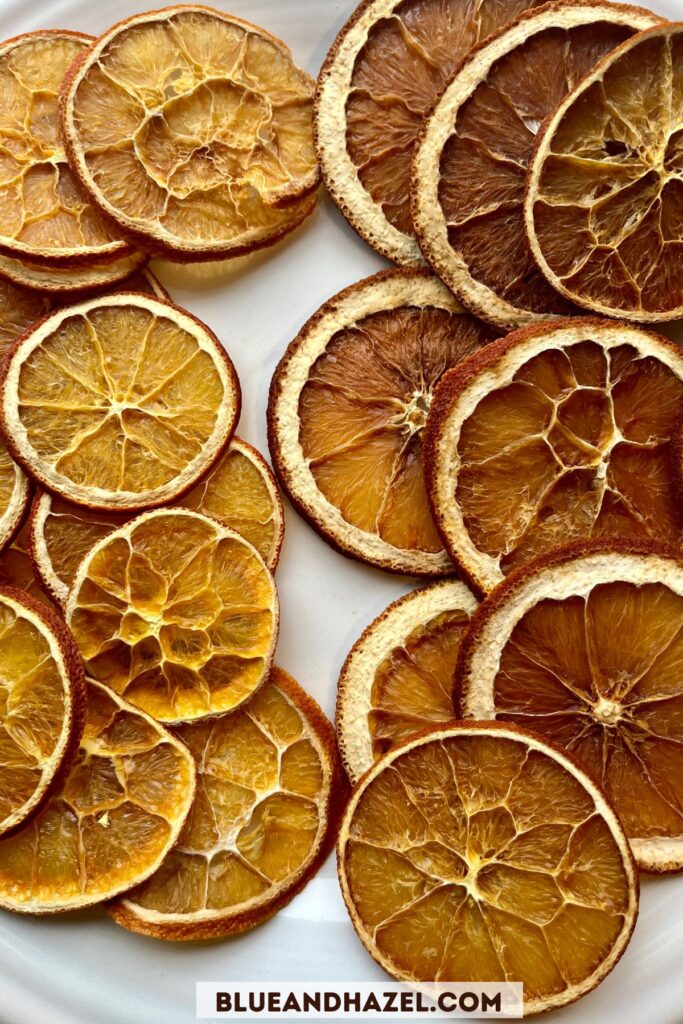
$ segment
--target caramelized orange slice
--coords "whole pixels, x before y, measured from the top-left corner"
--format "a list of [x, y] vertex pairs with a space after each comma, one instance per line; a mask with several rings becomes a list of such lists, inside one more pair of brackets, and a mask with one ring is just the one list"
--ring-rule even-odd
[[332, 727], [313, 700], [284, 671], [274, 668], [266, 685], [241, 711], [209, 721], [181, 726], [176, 733], [193, 754], [197, 768], [197, 792], [191, 813], [176, 845], [155, 875], [109, 909], [112, 917], [123, 926], [140, 933], [168, 940], [213, 938], [247, 930], [273, 916], [303, 888], [318, 869], [332, 847], [345, 792]]
[[147, 263], [148, 257], [145, 253], [134, 252], [118, 259], [102, 263], [89, 264], [83, 267], [55, 268], [22, 260], [0, 253], [0, 277], [21, 288], [30, 288], [53, 297], [57, 300], [61, 297], [67, 301], [85, 294], [105, 291], [129, 278]]
[[27, 478], [10, 456], [4, 443], [0, 439], [0, 551], [10, 543], [18, 530], [25, 515], [30, 498], [30, 492]]
[[426, 460], [432, 509], [451, 556], [481, 590], [489, 590], [510, 570], [533, 556], [574, 539], [605, 536], [648, 537], [678, 546], [681, 539], [681, 516], [671, 470], [671, 440], [683, 395], [683, 354], [675, 343], [636, 327], [605, 321], [577, 318], [569, 322], [547, 322], [514, 332], [477, 355], [444, 379], [433, 404], [427, 431]]
[[524, 985], [524, 1017], [573, 1002], [599, 984], [614, 966], [627, 946], [637, 917], [638, 877], [621, 824], [603, 794], [572, 761], [531, 733], [493, 723], [461, 723], [431, 732], [392, 751], [370, 769], [353, 792], [339, 833], [338, 858], [342, 893], [356, 931], [373, 958], [394, 977], [409, 982], [519, 981]]
[[32, 598], [53, 608], [52, 603], [40, 584], [34, 572], [33, 563], [30, 551], [31, 545], [29, 527], [25, 525], [11, 544], [3, 550], [0, 556], [0, 588], [11, 587], [27, 594]]
[[280, 362], [272, 382], [268, 416], [270, 448], [276, 472], [298, 510], [324, 538], [347, 555], [391, 571], [428, 576], [447, 575], [453, 569], [429, 513], [422, 469], [422, 436], [434, 389], [445, 371], [495, 336], [493, 330], [465, 312], [437, 279], [422, 271], [389, 271], [359, 282], [330, 299], [305, 325]]

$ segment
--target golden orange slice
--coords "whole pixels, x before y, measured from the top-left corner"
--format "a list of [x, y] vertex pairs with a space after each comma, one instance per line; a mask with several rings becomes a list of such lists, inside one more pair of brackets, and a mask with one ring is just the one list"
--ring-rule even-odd
[[325, 183], [335, 203], [359, 234], [379, 252], [403, 266], [418, 266], [424, 262], [414, 235], [410, 211], [409, 186], [412, 152], [424, 118], [432, 107], [450, 75], [473, 46], [526, 9], [535, 6], [535, 0], [480, 0], [475, 15], [466, 0], [364, 0], [340, 31], [320, 71], [316, 97], [315, 126], [316, 148]]
[[100, 38], [71, 70], [63, 105], [65, 139], [72, 167], [90, 196], [102, 210], [149, 248], [185, 261], [224, 258], [267, 245], [297, 225], [313, 208], [319, 176], [312, 140], [313, 80], [295, 65], [288, 47], [261, 29], [211, 8], [189, 4], [141, 14], [118, 23]]
[[268, 414], [270, 447], [275, 470], [297, 509], [327, 541], [345, 554], [390, 571], [427, 576], [448, 575], [453, 569], [429, 512], [423, 478], [422, 439], [428, 410], [438, 381], [447, 370], [495, 336], [494, 330], [464, 311], [439, 280], [420, 270], [384, 272], [359, 282], [334, 296], [306, 323], [281, 360], [272, 381]]
[[151, 718], [96, 682], [88, 679], [87, 718], [77, 759], [61, 784], [35, 818], [13, 836], [0, 841], [0, 907], [17, 912], [43, 914], [77, 909], [110, 899], [135, 886], [155, 872], [177, 840], [192, 805], [195, 788], [194, 761], [184, 744]]
[[31, 598], [49, 606], [54, 607], [47, 594], [41, 586], [34, 572], [33, 563], [30, 551], [31, 545], [29, 526], [24, 525], [12, 543], [0, 553], [0, 588], [10, 587], [28, 594]]
[[539, 134], [529, 172], [525, 209], [526, 226], [533, 256], [551, 285], [572, 301], [599, 313], [642, 322], [673, 320], [683, 315], [683, 279], [680, 272], [680, 251], [683, 238], [681, 166], [683, 162], [681, 135], [681, 92], [683, 88], [683, 25], [666, 23], [624, 42], [599, 64], [558, 107]]
[[10, 456], [4, 443], [0, 439], [0, 551], [10, 543], [19, 529], [27, 510], [30, 499], [30, 491], [27, 478]]
[[15, 830], [42, 804], [59, 773], [66, 769], [75, 755], [83, 728], [86, 702], [83, 668], [73, 640], [61, 620], [45, 607], [15, 588], [0, 587], [0, 836]]
[[540, 124], [603, 55], [637, 32], [662, 22], [654, 14], [641, 8], [598, 2], [578, 3], [561, 1], [527, 12], [473, 52], [448, 83], [426, 120], [414, 156], [412, 184], [413, 221], [422, 252], [438, 274], [469, 308], [502, 327], [517, 327], [550, 314], [570, 314], [572, 306], [550, 286], [535, 264], [525, 235], [523, 209], [526, 170]]
[[354, 784], [379, 757], [431, 725], [452, 720], [456, 717], [452, 695], [454, 669], [463, 635], [478, 601], [463, 582], [445, 579], [414, 591], [395, 601], [367, 627], [349, 652], [339, 677], [336, 717], [336, 727], [341, 757], [348, 776]]
[[683, 651], [683, 561], [655, 546], [616, 541], [610, 544], [577, 545], [559, 550], [522, 567], [492, 593], [473, 618], [471, 632], [464, 642], [458, 682], [462, 689], [462, 709], [468, 717], [495, 719], [528, 727], [568, 752], [605, 791], [618, 813], [640, 867], [656, 872], [679, 870], [683, 867], [683, 729], [678, 712], [683, 704], [683, 683], [679, 669]]
[[67, 161], [60, 135], [59, 118], [59, 93], [65, 74], [74, 60], [86, 50], [92, 41], [92, 37], [69, 31], [42, 30], [18, 36], [0, 45], [0, 91], [4, 99], [0, 118], [0, 249], [5, 255], [57, 267], [79, 266], [88, 263], [105, 263], [132, 251], [128, 244], [119, 240], [79, 186]]
[[3, 367], [1, 416], [12, 454], [38, 482], [76, 504], [119, 511], [134, 510], [168, 502], [190, 488], [214, 464], [229, 441], [239, 412], [240, 388], [231, 361], [213, 333], [186, 311], [141, 293], [119, 293], [91, 299], [53, 313], [21, 338]]
[[61, 296], [67, 300], [75, 295], [106, 290], [115, 285], [126, 280], [146, 264], [149, 257], [142, 252], [134, 252], [118, 259], [104, 263], [91, 264], [63, 269], [33, 263], [0, 253], [0, 277], [20, 287], [33, 289], [52, 296], [57, 299]]
[[[284, 534], [284, 513], [280, 496], [272, 472], [255, 448], [234, 437], [225, 453], [205, 478], [177, 502], [177, 507], [189, 508], [207, 515], [243, 536], [257, 549], [271, 570], [276, 567]], [[110, 513], [89, 511], [47, 492], [40, 492], [33, 501], [30, 521], [31, 547], [36, 573], [57, 604], [65, 605], [79, 565], [94, 544], [128, 522], [130, 517]]]
[[671, 440], [683, 395], [683, 351], [670, 340], [636, 327], [607, 321], [578, 318], [568, 321], [550, 321], [515, 331], [476, 355], [445, 378], [434, 400], [427, 428], [426, 463], [431, 506], [451, 556], [478, 588], [486, 592], [514, 567], [536, 555], [572, 540], [606, 536], [646, 537], [678, 546], [681, 540], [681, 515], [671, 468]]
[[353, 791], [340, 831], [337, 855], [342, 893], [358, 936], [376, 961], [396, 978], [408, 982], [466, 982], [515, 980], [524, 984], [524, 1017], [573, 1002], [597, 986], [614, 967], [629, 942], [638, 910], [638, 878], [628, 844], [616, 814], [599, 788], [569, 758], [534, 735], [510, 726], [488, 723], [459, 723], [414, 739], [390, 752], [370, 769]]
[[282, 670], [274, 668], [266, 685], [242, 710], [214, 720], [181, 726], [176, 733], [193, 754], [197, 768], [197, 792], [193, 808], [177, 843], [155, 875], [109, 908], [110, 915], [126, 929], [167, 940], [207, 939], [244, 931], [272, 917], [304, 887], [323, 862], [334, 843], [345, 790], [332, 727], [314, 701]]
[[66, 608], [66, 616], [89, 673], [162, 722], [189, 721], [234, 710], [252, 696], [268, 675], [277, 636], [280, 611], [273, 576], [254, 547], [236, 533], [198, 513], [182, 509], [162, 509], [142, 515], [99, 541], [85, 558], [76, 575]]

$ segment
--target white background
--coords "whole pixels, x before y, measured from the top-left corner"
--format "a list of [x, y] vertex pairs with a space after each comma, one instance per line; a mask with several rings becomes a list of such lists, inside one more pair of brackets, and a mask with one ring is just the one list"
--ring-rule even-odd
[[[247, 934], [215, 943], [173, 944], [133, 935], [116, 926], [100, 910], [45, 918], [24, 918], [0, 912], [0, 1024], [186, 1024], [194, 1019], [195, 980], [381, 981], [384, 976], [355, 937], [338, 890], [333, 857], [305, 890], [273, 920]], [[278, 359], [307, 317], [335, 291], [387, 265], [356, 236], [326, 197], [311, 220], [281, 245], [250, 258], [210, 268], [178, 268], [159, 262], [153, 266], [176, 302], [203, 319], [221, 337], [235, 364], [243, 387], [244, 409], [238, 432], [267, 454], [265, 415], [268, 386]], [[333, 717], [337, 675], [346, 653], [364, 626], [393, 599], [411, 588], [411, 580], [392, 577], [350, 561], [334, 552], [288, 508], [286, 541], [277, 577], [283, 611], [277, 662], [294, 675]], [[563, 1024], [677, 1024], [683, 1023], [683, 878], [644, 880], [640, 919], [624, 959], [596, 992], [551, 1018]], [[288, 43], [298, 63], [315, 76], [335, 35], [355, 6], [354, 0], [212, 0], [215, 6], [260, 24]], [[0, 39], [37, 28], [68, 28], [99, 34], [113, 22], [147, 8], [144, 0], [107, 3], [102, 0], [0, 0]], [[683, 17], [683, 0], [659, 0], [655, 9], [670, 18]]]

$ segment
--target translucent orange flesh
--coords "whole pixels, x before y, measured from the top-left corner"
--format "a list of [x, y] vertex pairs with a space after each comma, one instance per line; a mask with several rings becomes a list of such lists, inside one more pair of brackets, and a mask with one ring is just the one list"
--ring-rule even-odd
[[312, 142], [312, 80], [295, 66], [284, 49], [259, 32], [204, 11], [181, 12], [125, 28], [110, 41], [79, 83], [74, 98], [74, 129], [95, 189], [136, 228], [169, 240], [197, 246], [236, 245], [277, 234], [290, 223], [301, 219], [302, 210], [277, 210], [273, 205], [309, 192], [315, 181], [316, 162]]
[[683, 825], [683, 599], [662, 584], [636, 585], [620, 582], [594, 586], [588, 597], [541, 601], [519, 621], [503, 651], [500, 668], [495, 680], [494, 701], [500, 718], [526, 725], [573, 754], [610, 796], [630, 837], [681, 836]]
[[90, 674], [162, 721], [188, 720], [230, 710], [245, 700], [263, 680], [274, 643], [275, 617], [275, 594], [272, 576], [250, 547], [237, 537], [221, 536], [219, 528], [206, 518], [159, 514], [112, 534], [102, 548], [89, 560], [86, 578], [78, 585], [69, 622]]
[[624, 861], [612, 834], [588, 793], [572, 775], [548, 756], [508, 739], [481, 736], [431, 742], [406, 752], [369, 784], [354, 813], [344, 854], [351, 897], [364, 929], [377, 949], [403, 975], [427, 981], [498, 981], [512, 978], [523, 983], [525, 1000], [557, 995], [590, 976], [609, 953], [622, 928], [629, 900]]
[[21, 288], [4, 279], [0, 278], [0, 360], [4, 356], [11, 344], [36, 320], [47, 314], [52, 306], [50, 298], [41, 293]]
[[68, 726], [66, 719], [69, 712], [69, 685], [64, 664], [54, 658], [45, 631], [38, 628], [30, 618], [19, 613], [0, 597], [0, 828], [7, 823], [7, 819], [26, 805], [32, 806], [34, 800], [51, 782], [57, 767], [58, 748]]
[[0, 841], [0, 898], [16, 906], [37, 902], [59, 909], [81, 899], [94, 903], [136, 883], [153, 868], [169, 846], [174, 829], [187, 804], [192, 784], [190, 760], [162, 729], [119, 703], [102, 688], [89, 685], [87, 721], [79, 755], [64, 783], [34, 819], [11, 838]]
[[474, 45], [536, 3], [525, 0], [480, 0], [474, 12], [468, 0], [405, 0], [397, 5], [392, 16], [380, 19], [373, 27], [355, 62], [346, 109], [346, 139], [347, 149], [365, 189], [381, 207], [389, 222], [406, 234], [413, 235], [410, 211], [409, 190], [412, 150], [424, 117], [436, 100], [450, 74]]
[[439, 198], [453, 250], [463, 259], [471, 275], [513, 305], [537, 312], [570, 313], [571, 306], [549, 285], [536, 266], [528, 244], [523, 221], [523, 206], [526, 169], [540, 124], [601, 57], [633, 33], [628, 27], [597, 22], [567, 30], [545, 29], [494, 63], [488, 75], [458, 112], [453, 132], [441, 151]]
[[436, 552], [443, 549], [429, 510], [423, 477], [422, 438], [434, 388], [445, 371], [495, 336], [494, 331], [468, 315], [432, 308], [405, 307], [367, 316], [355, 324], [336, 333], [314, 365], [299, 398], [300, 441], [319, 489], [351, 525], [377, 535], [397, 548]]
[[379, 757], [417, 732], [433, 723], [448, 721], [456, 717], [452, 697], [453, 675], [462, 637], [469, 621], [467, 614], [461, 611], [447, 611], [436, 616], [417, 628], [379, 664], [374, 677], [371, 694], [372, 709], [368, 717], [374, 756]]
[[316, 737], [299, 708], [271, 681], [243, 710], [211, 722], [182, 726], [177, 732], [194, 756], [198, 771], [198, 788], [191, 814], [175, 847], [158, 872], [126, 898], [134, 904], [162, 915], [202, 915], [203, 919], [247, 912], [253, 903], [265, 903], [297, 879], [319, 845], [326, 793], [326, 778]]
[[545, 550], [574, 539], [612, 535], [653, 538], [678, 546], [681, 534], [681, 520], [670, 468], [670, 441], [683, 395], [683, 382], [657, 358], [640, 356], [628, 343], [607, 351], [594, 341], [588, 340], [562, 349], [549, 348], [523, 365], [509, 384], [488, 393], [465, 422], [458, 446], [462, 462], [455, 493], [469, 534], [477, 548], [499, 558], [503, 572]]
[[683, 112], [683, 38], [674, 32], [669, 36], [649, 38], [632, 46], [569, 107], [550, 137], [550, 152], [542, 166], [533, 212], [535, 233], [541, 250], [553, 273], [579, 298], [618, 310], [664, 312], [683, 306], [683, 280], [680, 269], [683, 234], [683, 183], [679, 176], [683, 163], [683, 136], [680, 129]]
[[22, 243], [21, 252], [40, 252], [57, 257], [68, 255], [74, 249], [104, 247], [115, 239], [94, 207], [88, 202], [67, 163], [60, 136], [58, 95], [64, 75], [73, 61], [88, 45], [88, 40], [48, 35], [41, 38], [29, 38], [10, 48], [0, 61], [0, 240], [11, 246], [12, 242]]
[[62, 321], [21, 366], [18, 389], [18, 413], [39, 463], [79, 486], [100, 489], [109, 493], [126, 491], [143, 495], [170, 482], [201, 454], [213, 431], [225, 397], [225, 387], [216, 365], [218, 357], [200, 348], [196, 338], [175, 323], [170, 317], [159, 316], [138, 305], [93, 307], [87, 314], [78, 313]]
[[32, 561], [28, 552], [29, 548], [28, 529], [24, 527], [12, 544], [0, 554], [0, 587], [10, 586], [25, 592], [35, 599], [47, 605], [51, 605], [50, 600], [40, 586], [34, 574]]

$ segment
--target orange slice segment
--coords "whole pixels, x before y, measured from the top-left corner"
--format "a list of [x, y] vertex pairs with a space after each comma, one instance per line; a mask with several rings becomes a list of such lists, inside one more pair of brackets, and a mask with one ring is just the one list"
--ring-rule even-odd
[[429, 513], [422, 472], [422, 435], [434, 389], [445, 371], [495, 336], [493, 330], [465, 312], [436, 278], [422, 271], [389, 271], [364, 280], [332, 297], [304, 326], [280, 362], [272, 382], [268, 415], [270, 448], [276, 472], [298, 510], [325, 539], [347, 555], [391, 571], [428, 576], [448, 575], [453, 570]]
[[9, 544], [18, 530], [25, 515], [30, 499], [30, 492], [27, 478], [10, 456], [4, 444], [0, 439], [0, 551]]
[[81, 661], [72, 639], [61, 620], [44, 606], [16, 589], [1, 587], [0, 592], [0, 835], [4, 835], [20, 826], [44, 801], [59, 772], [67, 768], [77, 750], [85, 715], [85, 683]]
[[453, 675], [462, 637], [478, 602], [463, 582], [445, 579], [409, 593], [392, 604], [366, 628], [349, 653], [339, 676], [336, 719], [337, 736], [341, 755], [348, 776], [354, 783], [385, 753], [431, 725], [456, 718], [452, 696]]
[[90, 674], [162, 722], [188, 721], [233, 710], [251, 697], [266, 678], [271, 664], [278, 630], [279, 608], [273, 576], [254, 547], [234, 532], [200, 514], [181, 509], [163, 509], [140, 516], [94, 545], [77, 572], [66, 608], [66, 617]]
[[412, 740], [375, 763], [354, 790], [341, 826], [338, 847], [340, 884], [355, 930], [374, 959], [394, 977], [407, 982], [520, 981], [524, 983], [524, 1017], [573, 1002], [599, 984], [619, 960], [630, 939], [638, 909], [638, 880], [628, 843], [615, 813], [598, 787], [568, 758], [532, 734], [493, 723], [459, 723]]
[[34, 572], [33, 563], [30, 552], [31, 544], [29, 527], [25, 525], [11, 544], [0, 555], [0, 588], [11, 587], [27, 594], [32, 598], [53, 608], [52, 603], [38, 581]]
[[549, 322], [521, 329], [488, 347], [446, 377], [435, 398], [427, 429], [426, 460], [432, 509], [451, 556], [479, 589], [488, 591], [513, 567], [562, 543], [594, 536], [648, 537], [678, 546], [681, 538], [681, 517], [671, 470], [671, 440], [683, 395], [683, 355], [677, 344], [634, 326], [577, 318], [569, 322]]
[[312, 141], [313, 80], [296, 66], [286, 46], [259, 28], [213, 9], [189, 4], [130, 17], [105, 33], [72, 69], [63, 104], [65, 138], [71, 164], [92, 199], [127, 232], [139, 237], [146, 246], [186, 261], [232, 256], [270, 243], [301, 221], [311, 211], [319, 176]]
[[654, 871], [680, 870], [683, 865], [683, 774], [681, 770], [683, 685], [678, 667], [683, 653], [683, 562], [661, 549], [616, 541], [609, 545], [592, 544], [562, 549], [521, 568], [492, 593], [473, 618], [471, 632], [464, 642], [459, 678], [463, 709], [468, 717], [502, 720], [528, 726], [572, 755], [611, 798], [641, 868]]
[[89, 680], [87, 718], [79, 752], [70, 772], [32, 822], [15, 835], [0, 842], [0, 906], [8, 910], [40, 914], [77, 909], [107, 900], [133, 887], [155, 872], [178, 838], [193, 801], [195, 786], [194, 761], [185, 746], [162, 726], [97, 682]]
[[683, 283], [680, 272], [680, 251], [683, 229], [679, 211], [683, 196], [683, 184], [678, 176], [681, 159], [681, 126], [680, 97], [683, 86], [683, 26], [666, 24], [626, 41], [603, 60], [558, 107], [540, 134], [530, 166], [525, 206], [526, 227], [534, 258], [551, 285], [574, 302], [600, 313], [643, 322], [665, 321], [683, 316]]
[[119, 924], [136, 932], [170, 940], [214, 938], [247, 930], [270, 918], [293, 898], [317, 871], [333, 845], [345, 791], [332, 728], [316, 704], [284, 671], [275, 668], [263, 689], [243, 709], [213, 721], [182, 726], [176, 732], [194, 755], [197, 768], [197, 793], [191, 813], [177, 843], [156, 874], [108, 910]]
[[531, 0], [481, 0], [475, 17], [466, 0], [364, 0], [339, 33], [320, 71], [316, 100], [315, 124], [316, 146], [324, 180], [334, 201], [359, 234], [379, 252], [403, 266], [417, 266], [424, 262], [414, 235], [410, 214], [409, 185], [412, 150], [425, 115], [429, 112], [452, 71], [460, 64], [467, 52], [482, 39], [535, 3]]
[[168, 502], [190, 488], [216, 461], [230, 439], [239, 411], [240, 389], [232, 363], [212, 332], [184, 310], [140, 293], [120, 293], [92, 299], [53, 313], [20, 339], [4, 368], [2, 387], [2, 417], [13, 455], [41, 484], [76, 504], [119, 511], [140, 509]]
[[64, 269], [51, 267], [33, 263], [0, 253], [0, 277], [20, 287], [33, 289], [58, 298], [62, 296], [68, 299], [72, 296], [105, 290], [118, 283], [124, 281], [146, 264], [149, 257], [144, 253], [135, 252], [104, 263], [96, 263]]
[[604, 3], [559, 2], [526, 13], [475, 51], [448, 83], [425, 122], [414, 156], [412, 187], [414, 225], [422, 251], [435, 270], [468, 307], [486, 319], [505, 327], [519, 326], [550, 314], [568, 314], [573, 307], [550, 286], [535, 264], [524, 230], [523, 204], [526, 170], [540, 124], [603, 55], [637, 32], [661, 22], [655, 15], [640, 8]]
[[93, 38], [79, 33], [55, 30], [27, 33], [0, 45], [0, 89], [4, 98], [0, 127], [0, 211], [0, 249], [7, 255], [60, 267], [110, 260], [130, 252], [130, 246], [116, 238], [98, 211], [87, 199], [67, 162], [59, 132], [59, 91], [65, 75], [73, 61], [87, 49]]
[[[284, 513], [279, 492], [270, 468], [257, 450], [240, 439], [234, 438], [209, 475], [177, 502], [177, 506], [189, 508], [207, 515], [243, 536], [257, 549], [271, 570], [276, 567], [284, 534]], [[36, 570], [43, 584], [58, 604], [65, 605], [79, 565], [94, 544], [128, 522], [130, 517], [102, 512], [91, 512], [47, 492], [40, 492], [33, 501], [30, 523], [32, 553]]]

